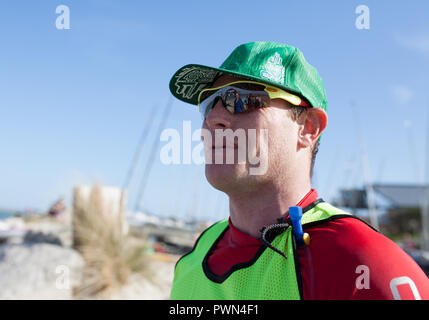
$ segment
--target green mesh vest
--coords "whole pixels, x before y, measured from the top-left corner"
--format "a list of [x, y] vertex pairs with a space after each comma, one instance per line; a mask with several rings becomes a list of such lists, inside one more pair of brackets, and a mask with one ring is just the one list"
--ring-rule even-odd
[[[286, 258], [277, 252], [263, 245], [251, 261], [236, 265], [224, 275], [218, 276], [210, 272], [207, 261], [211, 251], [215, 248], [218, 241], [228, 228], [228, 220], [222, 220], [205, 230], [197, 241], [192, 251], [181, 258], [176, 265], [173, 284], [170, 299], [185, 299], [199, 300], [208, 299], [219, 300], [223, 299], [232, 300], [299, 300], [302, 296], [295, 263], [297, 258], [295, 244], [291, 226], [280, 234], [276, 235], [270, 244], [275, 248], [286, 254]], [[351, 215], [320, 200], [303, 209], [302, 225], [320, 223], [326, 220], [337, 219]]]

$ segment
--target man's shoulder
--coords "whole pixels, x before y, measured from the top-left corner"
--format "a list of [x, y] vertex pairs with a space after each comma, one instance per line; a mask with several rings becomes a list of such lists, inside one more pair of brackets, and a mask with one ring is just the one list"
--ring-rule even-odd
[[393, 241], [378, 231], [365, 221], [353, 215], [338, 215], [329, 220], [305, 228], [305, 232], [309, 233], [312, 247], [312, 251], [316, 251], [322, 255], [334, 259], [340, 264], [348, 264], [349, 267], [361, 265], [373, 266], [373, 270], [383, 270], [398, 271], [419, 268], [415, 261]]
[[310, 234], [312, 243], [323, 243], [323, 247], [332, 249], [350, 251], [350, 253], [357, 252], [356, 250], [365, 250], [370, 249], [376, 245], [384, 244], [390, 246], [396, 246], [396, 244], [380, 233], [369, 224], [363, 220], [353, 215], [336, 215], [316, 223], [311, 223], [307, 226], [304, 226], [304, 231]]
[[213, 237], [217, 237], [226, 230], [225, 229], [228, 225], [228, 220], [224, 219], [226, 220], [222, 220], [212, 223], [206, 225], [201, 228], [202, 230], [199, 234], [194, 243], [194, 248], [202, 241], [203, 241], [207, 239], [211, 241]]
[[[415, 285], [422, 296], [428, 297], [429, 291], [429, 283], [424, 273], [413, 259], [391, 240], [360, 219], [351, 214], [310, 226], [304, 231], [309, 233], [311, 238], [310, 249], [316, 279], [326, 287], [326, 280], [348, 284], [343, 289], [343, 296], [355, 299], [393, 299], [391, 288], [393, 280], [405, 277]], [[355, 283], [365, 271], [369, 274], [370, 290], [356, 290]], [[303, 264], [308, 264], [303, 260], [308, 259], [303, 252], [299, 254]]]

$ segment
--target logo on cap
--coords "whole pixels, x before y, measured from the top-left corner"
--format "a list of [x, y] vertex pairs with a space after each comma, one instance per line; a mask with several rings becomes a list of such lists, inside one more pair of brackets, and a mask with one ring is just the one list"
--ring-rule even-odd
[[282, 59], [280, 55], [276, 52], [273, 56], [270, 57], [264, 67], [260, 72], [261, 77], [274, 82], [280, 83], [284, 84], [284, 79], [285, 71], [284, 67], [282, 64]]

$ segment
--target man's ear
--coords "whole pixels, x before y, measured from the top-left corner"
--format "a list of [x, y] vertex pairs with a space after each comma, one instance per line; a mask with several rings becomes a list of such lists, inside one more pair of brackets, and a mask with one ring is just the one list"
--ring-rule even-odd
[[314, 144], [326, 127], [328, 120], [326, 112], [322, 109], [318, 108], [309, 108], [303, 115], [302, 113], [302, 118], [299, 122], [300, 126], [298, 137], [298, 147], [302, 148], [306, 148], [310, 147]]

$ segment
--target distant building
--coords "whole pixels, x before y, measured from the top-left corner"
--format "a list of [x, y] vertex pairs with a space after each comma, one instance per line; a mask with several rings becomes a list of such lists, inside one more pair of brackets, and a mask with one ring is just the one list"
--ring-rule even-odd
[[[374, 184], [372, 187], [377, 196], [377, 207], [411, 208], [417, 208], [422, 206], [426, 195], [429, 196], [429, 185], [412, 185], [390, 184]], [[365, 188], [355, 188], [353, 189], [340, 189], [340, 198], [333, 202], [337, 205], [343, 207], [354, 209], [368, 209], [367, 196]], [[385, 201], [381, 202], [380, 195]]]
[[374, 184], [373, 187], [375, 192], [383, 196], [392, 203], [392, 206], [399, 208], [412, 208], [421, 207], [423, 204], [423, 200], [428, 196], [429, 192], [429, 185], [404, 185], [396, 184], [398, 185], [390, 184]]

